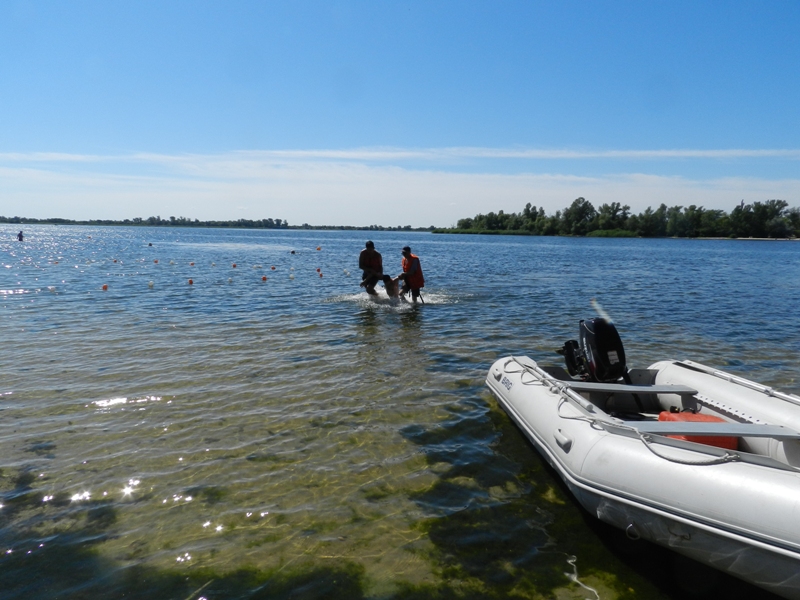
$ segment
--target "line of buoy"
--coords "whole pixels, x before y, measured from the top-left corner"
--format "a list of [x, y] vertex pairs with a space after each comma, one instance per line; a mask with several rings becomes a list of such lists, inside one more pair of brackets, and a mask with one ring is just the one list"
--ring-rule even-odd
[[[148, 288], [154, 288], [154, 281], [151, 280], [147, 282]], [[323, 274], [320, 268], [316, 268], [316, 272], [318, 273], [320, 278], [322, 278]], [[104, 291], [108, 291], [108, 284], [103, 284], [101, 289]], [[268, 276], [262, 276], [260, 281], [264, 282], [268, 281]], [[294, 273], [290, 273], [289, 277], [290, 281], [295, 279]], [[343, 269], [344, 274], [348, 276], [351, 275], [347, 269]], [[188, 281], [188, 285], [193, 285], [194, 281], [190, 278]], [[273, 265], [270, 267], [273, 271], [277, 270], [277, 266]], [[159, 263], [159, 259], [154, 259], [153, 261], [154, 265]], [[233, 279], [228, 277], [228, 284], [233, 283]], [[122, 262], [118, 259], [112, 259], [114, 263]], [[237, 268], [237, 263], [232, 263], [232, 268]], [[189, 266], [195, 266], [195, 262], [189, 262]], [[254, 265], [253, 268], [261, 268], [261, 265]], [[170, 260], [171, 265], [175, 264], [175, 260]], [[216, 263], [212, 261], [211, 266], [216, 266]], [[295, 267], [290, 267], [291, 272], [295, 270]], [[53, 264], [58, 264], [59, 261], [53, 261]], [[321, 245], [316, 248], [321, 251]]]

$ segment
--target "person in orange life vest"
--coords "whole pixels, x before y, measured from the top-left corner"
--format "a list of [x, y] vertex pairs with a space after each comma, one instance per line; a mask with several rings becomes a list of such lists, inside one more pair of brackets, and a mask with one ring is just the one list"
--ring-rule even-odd
[[420, 290], [424, 285], [424, 278], [421, 267], [419, 257], [411, 253], [411, 247], [407, 246], [402, 249], [402, 265], [403, 273], [399, 276], [403, 283], [402, 295], [406, 294], [410, 291], [412, 295], [412, 299], [415, 303], [420, 294]]
[[366, 292], [372, 295], [377, 295], [375, 288], [376, 284], [382, 279], [383, 275], [382, 259], [381, 254], [376, 251], [372, 241], [366, 241], [365, 248], [361, 252], [359, 258], [359, 267], [363, 272], [360, 286], [365, 287]]

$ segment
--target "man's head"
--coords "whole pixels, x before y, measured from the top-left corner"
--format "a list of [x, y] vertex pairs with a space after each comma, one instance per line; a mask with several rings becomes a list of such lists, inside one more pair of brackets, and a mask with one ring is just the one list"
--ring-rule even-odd
[[406, 257], [410, 256], [411, 254], [411, 248], [408, 246], [406, 246], [402, 248], [401, 254]]
[[371, 241], [366, 241], [365, 246], [368, 249], [374, 249], [374, 243]]

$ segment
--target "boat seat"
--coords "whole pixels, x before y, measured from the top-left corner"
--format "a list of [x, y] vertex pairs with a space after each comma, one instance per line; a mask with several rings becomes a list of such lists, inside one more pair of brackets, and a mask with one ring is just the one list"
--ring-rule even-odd
[[800, 439], [800, 433], [788, 428], [774, 425], [743, 423], [719, 422], [690, 422], [668, 421], [627, 421], [623, 424], [635, 429], [642, 433], [648, 433], [660, 435], [720, 436], [751, 437], [766, 437], [780, 439]]
[[594, 392], [617, 393], [642, 394], [676, 394], [682, 396], [692, 396], [697, 394], [697, 390], [681, 385], [634, 385], [607, 383], [572, 381], [561, 381], [577, 392]]

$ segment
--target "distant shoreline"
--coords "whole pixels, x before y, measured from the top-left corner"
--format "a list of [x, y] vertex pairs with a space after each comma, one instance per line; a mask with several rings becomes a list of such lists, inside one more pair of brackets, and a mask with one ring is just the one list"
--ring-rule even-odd
[[457, 229], [446, 229], [438, 228], [430, 231], [435, 234], [445, 234], [462, 235], [467, 234], [478, 235], [542, 237], [606, 238], [621, 239], [628, 238], [651, 239], [691, 239], [714, 240], [734, 240], [757, 241], [800, 241], [800, 238], [738, 237], [724, 237], [702, 236], [689, 237], [671, 236], [639, 236], [623, 230], [621, 234], [617, 235], [571, 235], [555, 234], [549, 236], [523, 230], [479, 230]]
[[202, 221], [183, 218], [170, 220], [153, 217], [146, 219], [137, 218], [121, 220], [74, 220], [58, 218], [40, 219], [21, 217], [0, 217], [0, 224], [33, 225], [103, 226], [140, 227], [173, 227], [206, 228], [256, 229], [279, 230], [342, 230], [365, 231], [432, 232], [436, 227], [415, 228], [408, 225], [404, 226], [389, 227], [376, 225], [358, 226], [310, 225], [306, 223], [301, 225], [290, 225], [285, 220], [279, 219], [248, 220], [244, 219], [233, 221]]
[[[139, 222], [127, 219], [122, 221], [106, 220], [94, 220], [82, 221], [56, 218], [50, 219], [40, 219], [20, 217], [0, 217], [0, 224], [25, 225], [53, 225], [109, 227], [113, 226], [126, 227], [154, 227], [240, 229], [285, 230], [355, 231], [418, 232], [426, 232], [434, 234], [512, 236], [595, 238], [599, 237], [616, 239], [627, 238], [646, 238], [621, 230], [603, 232], [607, 235], [565, 235], [561, 234], [545, 235], [525, 230], [481, 230], [448, 228], [399, 226], [395, 227], [374, 225], [369, 226], [331, 225], [287, 225], [285, 221], [268, 219], [260, 222], [244, 220], [236, 221], [191, 221], [187, 219], [181, 222], [164, 220], [153, 222], [146, 220]], [[721, 237], [699, 236], [693, 237], [667, 236], [648, 236], [647, 239], [687, 239], [765, 241], [800, 241], [800, 238], [738, 237]], [[274, 223], [281, 221], [280, 227]], [[271, 226], [268, 221], [274, 221]]]

